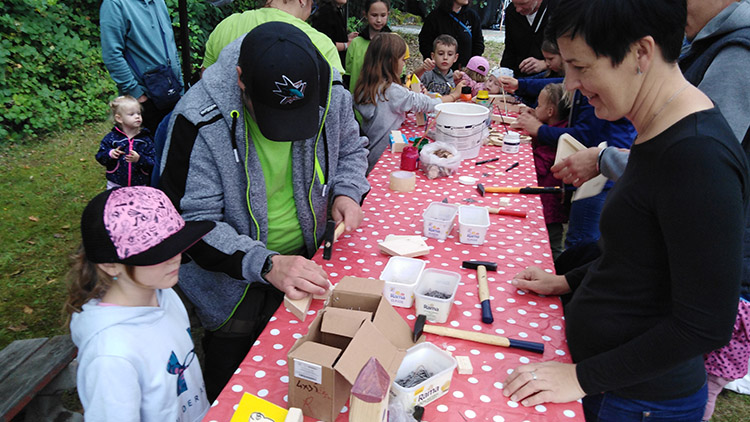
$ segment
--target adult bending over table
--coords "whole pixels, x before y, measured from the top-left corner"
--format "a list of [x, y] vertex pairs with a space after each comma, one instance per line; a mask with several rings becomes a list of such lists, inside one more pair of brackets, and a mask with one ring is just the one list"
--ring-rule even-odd
[[217, 227], [187, 252], [192, 261], [181, 267], [179, 286], [194, 306], [204, 328], [205, 378], [209, 401], [218, 395], [278, 307], [284, 294], [296, 300], [309, 293], [323, 294], [328, 286], [327, 275], [322, 267], [310, 260], [323, 240], [327, 218], [345, 222], [346, 232], [354, 231], [362, 221], [361, 200], [370, 187], [365, 177], [367, 162], [366, 138], [359, 136], [359, 129], [353, 114], [351, 96], [341, 83], [340, 74], [320, 55], [304, 32], [286, 23], [272, 22], [260, 25], [244, 37], [229, 44], [199, 82], [180, 100], [171, 118], [161, 186], [187, 221], [215, 221]]
[[590, 264], [562, 275], [552, 275], [532, 266], [514, 278], [515, 286], [542, 294], [574, 293], [565, 310], [567, 340], [574, 364], [547, 362], [520, 366], [504, 381], [504, 394], [527, 407], [544, 402], [565, 402], [582, 398], [587, 421], [639, 421], [648, 414], [683, 421], [701, 421], [706, 400], [706, 376], [702, 355], [728, 342], [734, 322], [740, 284], [744, 211], [750, 192], [747, 161], [728, 124], [709, 98], [687, 82], [676, 65], [686, 19], [685, 0], [654, 2], [647, 0], [568, 0], [560, 3], [549, 25], [567, 66], [566, 77], [567, 90], [580, 89], [594, 106], [598, 117], [612, 120], [627, 116], [639, 131], [626, 170], [607, 198], [601, 217], [601, 256]]

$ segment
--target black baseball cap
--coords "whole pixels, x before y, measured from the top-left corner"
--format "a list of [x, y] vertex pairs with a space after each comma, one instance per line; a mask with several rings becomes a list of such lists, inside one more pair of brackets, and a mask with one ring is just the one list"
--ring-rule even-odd
[[168, 260], [185, 251], [213, 229], [216, 224], [212, 221], [184, 221], [167, 196], [160, 190], [145, 186], [118, 187], [100, 193], [89, 202], [82, 214], [81, 223], [82, 241], [87, 259], [95, 263], [120, 263], [128, 265], [141, 266], [155, 265]]
[[292, 141], [309, 139], [318, 133], [320, 116], [319, 106], [325, 106], [328, 95], [330, 75], [330, 67], [306, 34], [292, 25], [281, 22], [268, 22], [256, 27], [245, 36], [241, 45], [238, 64], [242, 71], [241, 78], [245, 86], [246, 93], [251, 100], [256, 122], [262, 134], [267, 138], [274, 141]]

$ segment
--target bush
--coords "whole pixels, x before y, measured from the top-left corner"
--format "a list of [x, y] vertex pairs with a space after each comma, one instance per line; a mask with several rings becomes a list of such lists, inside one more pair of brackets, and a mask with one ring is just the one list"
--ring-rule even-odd
[[[91, 120], [100, 120], [106, 116], [108, 101], [118, 93], [101, 59], [100, 33], [98, 20], [100, 0], [66, 0], [65, 4], [57, 0], [5, 0], [0, 22], [0, 104], [2, 108], [0, 115], [0, 140], [18, 141], [60, 129], [69, 129]], [[188, 0], [188, 23], [192, 66], [195, 71], [200, 67], [205, 42], [214, 26], [231, 11], [231, 7], [217, 8], [201, 0]], [[175, 37], [179, 41], [179, 21], [177, 0], [166, 0], [176, 32]]]
[[27, 136], [75, 126], [88, 118], [105, 116], [106, 107], [101, 106], [113, 95], [115, 86], [101, 63], [101, 52], [99, 44], [98, 7], [96, 0], [77, 0], [63, 4], [53, 0], [5, 0], [4, 14], [0, 17], [0, 100], [4, 110], [0, 115], [0, 139], [18, 140]]

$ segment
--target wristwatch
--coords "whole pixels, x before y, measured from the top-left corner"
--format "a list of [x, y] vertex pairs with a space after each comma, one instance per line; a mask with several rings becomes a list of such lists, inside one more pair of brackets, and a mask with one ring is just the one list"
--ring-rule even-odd
[[261, 276], [264, 280], [266, 279], [266, 275], [271, 271], [273, 267], [273, 264], [272, 257], [278, 254], [271, 254], [269, 255], [268, 255], [261, 270]]

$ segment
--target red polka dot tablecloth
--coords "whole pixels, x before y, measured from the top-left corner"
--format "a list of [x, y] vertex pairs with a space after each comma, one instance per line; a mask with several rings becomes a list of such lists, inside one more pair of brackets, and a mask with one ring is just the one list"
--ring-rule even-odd
[[[473, 375], [461, 375], [454, 371], [449, 392], [425, 407], [424, 421], [584, 421], [580, 402], [541, 405], [527, 408], [502, 396], [502, 382], [512, 369], [522, 364], [552, 360], [570, 363], [570, 358], [565, 338], [561, 303], [557, 297], [544, 297], [516, 289], [508, 281], [527, 266], [536, 265], [550, 272], [554, 269], [540, 201], [538, 195], [506, 194], [488, 194], [482, 198], [474, 185], [469, 186], [458, 183], [458, 176], [473, 176], [486, 186], [537, 186], [530, 144], [523, 144], [518, 154], [503, 153], [500, 147], [483, 146], [477, 158], [463, 160], [458, 170], [452, 176], [429, 180], [422, 171], [416, 171], [416, 190], [404, 194], [388, 189], [390, 173], [399, 169], [401, 155], [386, 152], [368, 178], [373, 187], [362, 206], [365, 216], [362, 225], [355, 233], [343, 236], [334, 244], [331, 261], [322, 260], [322, 247], [313, 259], [324, 267], [334, 285], [344, 276], [379, 278], [390, 257], [379, 252], [378, 243], [388, 235], [422, 235], [424, 211], [431, 202], [447, 199], [450, 203], [497, 207], [501, 196], [511, 198], [507, 209], [527, 211], [527, 218], [490, 214], [491, 223], [483, 245], [460, 244], [457, 221], [447, 239], [424, 238], [431, 252], [421, 257], [429, 268], [448, 270], [461, 274], [461, 281], [447, 322], [438, 325], [544, 343], [544, 355], [428, 334], [426, 340], [456, 356], [469, 356], [473, 367]], [[275, 314], [225, 388], [212, 406], [204, 421], [230, 421], [243, 393], [248, 392], [281, 406], [288, 407], [288, 375], [287, 353], [297, 339], [306, 333], [309, 324], [324, 304], [317, 299], [312, 304], [305, 323], [300, 322], [282, 306]], [[476, 271], [461, 268], [462, 260], [496, 261], [497, 272], [487, 272], [494, 322], [488, 325], [481, 322], [481, 307], [478, 300]], [[425, 127], [416, 127], [411, 115], [400, 130], [408, 137], [421, 136]], [[414, 308], [396, 308], [411, 326], [415, 319]], [[347, 403], [336, 421], [349, 421]], [[497, 162], [476, 166], [475, 161], [496, 158]], [[518, 166], [509, 171], [504, 171], [517, 161]], [[305, 416], [307, 422], [315, 420]]]

